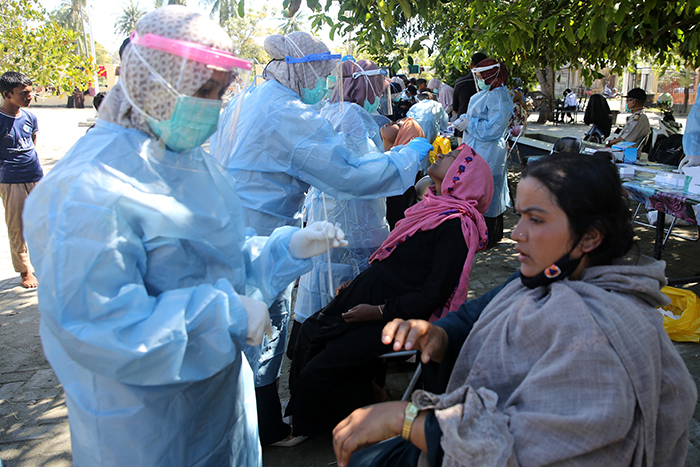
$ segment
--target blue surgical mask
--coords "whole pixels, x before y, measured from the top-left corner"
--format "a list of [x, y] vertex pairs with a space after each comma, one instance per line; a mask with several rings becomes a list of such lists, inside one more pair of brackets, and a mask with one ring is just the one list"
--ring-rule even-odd
[[200, 146], [216, 131], [222, 102], [218, 100], [200, 98], [189, 96], [181, 95], [177, 97], [174, 110], [170, 119], [162, 121], [158, 121], [148, 116], [147, 121], [152, 130], [165, 144], [171, 151], [182, 152]]
[[434, 88], [433, 91], [434, 94], [438, 94], [439, 92], [439, 88]]
[[326, 77], [320, 77], [317, 79], [317, 83], [314, 89], [309, 89], [303, 88], [301, 96], [302, 102], [308, 105], [313, 105], [321, 101], [326, 95], [328, 91], [328, 83]]
[[372, 105], [365, 98], [364, 104], [364, 108], [367, 112], [371, 114], [377, 111], [378, 108], [380, 103], [380, 99], [377, 97]]
[[485, 80], [476, 78], [476, 82], [479, 89], [480, 90], [489, 90], [491, 86], [490, 84], [486, 84], [485, 81]]

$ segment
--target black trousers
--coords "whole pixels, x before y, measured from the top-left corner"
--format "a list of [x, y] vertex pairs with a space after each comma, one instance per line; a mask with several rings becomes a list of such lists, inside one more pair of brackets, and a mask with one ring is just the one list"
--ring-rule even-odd
[[281, 415], [282, 411], [277, 386], [277, 382], [264, 386], [255, 388], [257, 408], [259, 432], [261, 445], [266, 446], [286, 438], [291, 432], [291, 427], [283, 422]]
[[485, 217], [485, 221], [487, 226], [488, 234], [488, 239], [487, 248], [491, 248], [502, 240], [503, 236], [503, 231], [504, 227], [503, 220], [503, 214], [496, 217]]

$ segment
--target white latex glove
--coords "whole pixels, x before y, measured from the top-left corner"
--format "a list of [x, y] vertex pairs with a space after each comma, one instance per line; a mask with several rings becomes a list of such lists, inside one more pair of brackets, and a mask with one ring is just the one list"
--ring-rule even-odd
[[683, 159], [681, 161], [679, 165], [679, 169], [681, 169], [686, 166], [692, 167], [693, 166], [700, 166], [700, 155], [685, 155]]
[[329, 222], [323, 221], [319, 221], [311, 224], [305, 228], [294, 233], [291, 237], [289, 245], [289, 253], [294, 257], [298, 259], [306, 259], [326, 252], [329, 248], [344, 247], [348, 245], [348, 242], [344, 240], [344, 232], [338, 227]]
[[453, 124], [455, 128], [463, 132], [467, 130], [469, 122], [466, 116], [466, 114], [461, 114]]
[[248, 327], [246, 339], [246, 344], [253, 346], [258, 345], [262, 342], [263, 337], [263, 333], [267, 334], [271, 339], [272, 335], [272, 329], [267, 305], [263, 302], [243, 295], [238, 296], [245, 308], [248, 316]]

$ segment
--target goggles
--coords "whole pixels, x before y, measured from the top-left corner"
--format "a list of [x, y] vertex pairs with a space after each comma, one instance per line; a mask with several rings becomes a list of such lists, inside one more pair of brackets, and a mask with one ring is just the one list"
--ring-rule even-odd
[[472, 69], [473, 74], [474, 73], [481, 73], [488, 70], [495, 68], [500, 68], [500, 65], [501, 64], [497, 63], [492, 65], [481, 67], [476, 67]]
[[229, 71], [231, 71], [235, 68], [246, 70], [252, 70], [252, 63], [237, 57], [229, 52], [186, 41], [171, 39], [153, 34], [146, 34], [142, 36], [135, 31], [133, 31], [130, 38], [130, 43], [153, 49], [158, 50]]
[[353, 73], [352, 77], [353, 79], [357, 79], [361, 76], [365, 76], [369, 77], [370, 76], [383, 75], [388, 78], [388, 70], [384, 69], [373, 69], [375, 70], [360, 71]]
[[324, 52], [322, 53], [309, 54], [303, 57], [299, 58], [288, 56], [285, 57], [285, 62], [288, 64], [292, 64], [305, 63], [317, 61], [337, 60], [341, 59], [341, 54], [332, 54], [329, 52]]

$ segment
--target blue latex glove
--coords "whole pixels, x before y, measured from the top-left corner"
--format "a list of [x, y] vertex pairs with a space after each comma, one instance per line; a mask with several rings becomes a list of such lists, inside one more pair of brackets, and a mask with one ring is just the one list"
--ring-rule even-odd
[[415, 137], [406, 145], [410, 148], [416, 151], [419, 155], [421, 160], [425, 158], [434, 147], [429, 143], [427, 139], [422, 137]]

